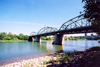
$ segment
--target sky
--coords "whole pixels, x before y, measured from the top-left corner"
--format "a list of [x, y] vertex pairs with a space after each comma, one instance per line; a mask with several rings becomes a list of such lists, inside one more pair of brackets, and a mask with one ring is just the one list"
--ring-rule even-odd
[[0, 0], [0, 32], [11, 32], [11, 33], [15, 32], [17, 34], [21, 33], [25, 35], [30, 35], [30, 33], [34, 31], [34, 32], [38, 32], [39, 30], [45, 26], [47, 26], [54, 27], [59, 29], [63, 23], [79, 15], [80, 15], [80, 11], [83, 11], [84, 10], [83, 5], [84, 7], [84, 3], [81, 2], [81, 0]]

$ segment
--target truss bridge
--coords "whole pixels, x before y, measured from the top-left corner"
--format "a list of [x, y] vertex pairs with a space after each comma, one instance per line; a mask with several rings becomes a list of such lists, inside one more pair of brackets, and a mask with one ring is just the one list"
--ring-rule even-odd
[[44, 36], [55, 35], [55, 41], [54, 39], [53, 44], [62, 45], [63, 41], [63, 35], [65, 34], [69, 34], [82, 33], [86, 33], [84, 34], [92, 32], [97, 32], [93, 30], [93, 24], [92, 26], [91, 22], [87, 21], [84, 17], [84, 14], [82, 14], [69, 20], [62, 24], [60, 28], [59, 29], [52, 27], [45, 27], [41, 29], [37, 32], [32, 32], [29, 37], [29, 41], [33, 41], [34, 37], [35, 39], [36, 37], [35, 42], [41, 42], [41, 36]]

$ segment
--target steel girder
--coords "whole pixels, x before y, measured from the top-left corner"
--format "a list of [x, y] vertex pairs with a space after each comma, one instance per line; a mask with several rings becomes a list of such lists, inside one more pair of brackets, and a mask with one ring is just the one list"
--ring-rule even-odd
[[59, 30], [65, 30], [77, 28], [81, 27], [90, 26], [91, 26], [91, 23], [87, 21], [84, 17], [84, 14], [82, 14], [76, 17], [71, 19], [63, 24], [62, 25]]
[[34, 36], [36, 36], [50, 33], [51, 35], [52, 31], [53, 33], [55, 32], [57, 32], [55, 33], [68, 30], [72, 30], [76, 29], [77, 30], [83, 28], [87, 27], [85, 28], [92, 26], [91, 22], [89, 22], [84, 18], [84, 14], [82, 14], [78, 16], [73, 18], [68, 21], [64, 23], [63, 23], [59, 30], [57, 28], [49, 27], [48, 26], [41, 29], [36, 33], [37, 32], [33, 32], [29, 35]]
[[34, 31], [30, 33], [30, 36], [37, 35], [37, 32], [34, 32]]
[[39, 30], [37, 34], [37, 35], [40, 34], [48, 33], [58, 31], [58, 29], [56, 28], [50, 27], [46, 26], [48, 27], [45, 27]]

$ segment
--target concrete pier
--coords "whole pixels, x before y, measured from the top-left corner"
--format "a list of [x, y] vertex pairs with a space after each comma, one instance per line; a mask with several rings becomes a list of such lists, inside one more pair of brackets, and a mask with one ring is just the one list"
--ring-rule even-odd
[[85, 36], [87, 36], [87, 33], [85, 33]]
[[63, 34], [55, 34], [55, 39], [52, 44], [59, 45], [63, 45], [64, 41], [64, 39]]
[[41, 42], [41, 36], [37, 36], [34, 42]]

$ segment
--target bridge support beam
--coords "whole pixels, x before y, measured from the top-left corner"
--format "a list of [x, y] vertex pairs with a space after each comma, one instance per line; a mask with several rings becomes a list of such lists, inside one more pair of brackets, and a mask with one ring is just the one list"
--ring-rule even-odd
[[85, 36], [87, 36], [87, 33], [85, 33]]
[[34, 42], [41, 42], [41, 36], [37, 36]]
[[29, 40], [27, 40], [33, 42], [34, 40], [34, 38], [33, 37], [29, 37]]
[[55, 34], [55, 39], [52, 44], [59, 45], [63, 45], [64, 41], [64, 39], [63, 34]]

